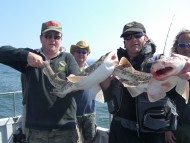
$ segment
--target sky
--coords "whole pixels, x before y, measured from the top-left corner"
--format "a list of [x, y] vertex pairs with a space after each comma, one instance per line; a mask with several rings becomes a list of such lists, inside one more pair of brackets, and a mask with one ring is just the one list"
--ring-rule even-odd
[[0, 29], [1, 33], [0, 40], [0, 46], [9, 45], [19, 48], [23, 48], [28, 47], [34, 49], [41, 48], [41, 44], [39, 39], [42, 23], [51, 20], [56, 20], [61, 22], [63, 30], [63, 40], [61, 45], [66, 48], [66, 52], [70, 52], [70, 46], [77, 43], [78, 41], [83, 40], [90, 44], [91, 54], [89, 55], [89, 59], [95, 60], [110, 51], [115, 50], [120, 47], [123, 47], [123, 40], [120, 36], [124, 25], [132, 21], [143, 23], [146, 29], [148, 37], [152, 39], [157, 46], [157, 50], [156, 54], [162, 53], [165, 46], [165, 55], [169, 55], [170, 50], [176, 35], [182, 28], [190, 28], [190, 1], [188, 0], [135, 0], [68, 0], [41, 0], [37, 1], [31, 0], [18, 0], [14, 1], [9, 0], [1, 1], [0, 18], [1, 16]]

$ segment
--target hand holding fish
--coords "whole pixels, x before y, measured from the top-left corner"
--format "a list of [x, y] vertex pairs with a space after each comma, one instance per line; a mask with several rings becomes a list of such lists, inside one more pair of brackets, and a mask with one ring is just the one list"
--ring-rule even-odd
[[165, 139], [167, 143], [176, 143], [176, 138], [173, 132], [172, 131], [169, 131], [165, 132]]
[[183, 69], [179, 74], [179, 77], [183, 79], [190, 80], [190, 58], [182, 55], [176, 54], [172, 54], [173, 57], [180, 57], [185, 59], [186, 61], [186, 63]]
[[36, 68], [43, 67], [43, 61], [42, 57], [34, 53], [30, 52], [29, 51], [27, 58], [28, 65], [32, 67], [38, 67]]
[[107, 79], [100, 83], [101, 88], [104, 90], [105, 90], [110, 86], [111, 82], [111, 81], [116, 77], [112, 75], [107, 78]]

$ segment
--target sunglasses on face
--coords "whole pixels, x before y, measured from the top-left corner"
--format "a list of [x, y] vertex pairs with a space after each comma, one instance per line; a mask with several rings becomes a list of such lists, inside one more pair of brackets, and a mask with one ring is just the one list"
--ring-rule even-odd
[[52, 38], [56, 40], [60, 40], [61, 38], [61, 36], [59, 35], [47, 34], [46, 34], [43, 36], [47, 39], [52, 39]]
[[180, 43], [179, 42], [178, 47], [183, 48], [185, 48], [190, 47], [190, 43]]
[[124, 40], [131, 40], [132, 38], [133, 37], [138, 39], [145, 35], [143, 32], [139, 32], [137, 33], [127, 34], [123, 36]]
[[80, 53], [85, 54], [87, 53], [87, 50], [82, 50], [78, 49], [75, 51], [77, 54], [82, 54]]

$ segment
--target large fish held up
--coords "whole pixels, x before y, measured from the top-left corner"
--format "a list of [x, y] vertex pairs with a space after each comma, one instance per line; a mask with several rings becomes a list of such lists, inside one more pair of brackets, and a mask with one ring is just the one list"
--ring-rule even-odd
[[48, 61], [45, 61], [44, 64], [43, 71], [44, 73], [48, 78], [50, 82], [55, 88], [56, 89], [52, 92], [56, 92], [56, 95], [62, 98], [66, 96], [70, 92], [79, 90], [88, 89], [90, 90], [91, 96], [93, 96], [93, 98], [100, 102], [104, 102], [103, 99], [103, 94], [99, 85], [99, 83], [100, 83], [109, 77], [113, 72], [115, 68], [115, 67], [118, 63], [118, 58], [116, 53], [114, 52], [110, 52], [105, 55], [100, 57], [101, 58], [87, 68], [86, 68], [84, 72], [83, 72], [78, 76], [72, 75], [66, 78], [69, 80], [64, 80], [59, 78], [56, 73], [53, 72]]
[[136, 70], [135, 70], [127, 59], [123, 57], [121, 59], [119, 64], [115, 69], [113, 73], [123, 84], [127, 88], [133, 98], [139, 95], [143, 92], [147, 92], [148, 96], [150, 102], [154, 102], [163, 98], [166, 96], [166, 92], [170, 91], [170, 90], [175, 87], [176, 91], [186, 100], [187, 103], [189, 96], [189, 84], [187, 80], [183, 80], [176, 75], [183, 69], [183, 68], [186, 62], [184, 59], [177, 57], [168, 57], [157, 60], [151, 67], [150, 71], [152, 72], [150, 73], [141, 72]]

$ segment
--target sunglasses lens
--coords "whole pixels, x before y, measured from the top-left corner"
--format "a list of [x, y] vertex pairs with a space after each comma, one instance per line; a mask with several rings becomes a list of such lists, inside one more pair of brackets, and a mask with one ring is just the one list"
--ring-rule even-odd
[[132, 38], [133, 37], [138, 39], [142, 37], [144, 34], [143, 32], [139, 32], [137, 33], [129, 34], [124, 36], [124, 40], [131, 40]]
[[132, 37], [132, 35], [125, 35], [124, 38], [124, 40], [130, 40]]
[[54, 39], [57, 40], [61, 39], [61, 36], [57, 35], [56, 36], [55, 34]]
[[177, 45], [181, 48], [185, 48], [189, 45], [184, 43], [180, 43]]
[[48, 34], [47, 33], [44, 37], [47, 39], [51, 39], [52, 37], [52, 35]]
[[76, 52], [78, 54], [82, 54], [80, 53], [85, 54], [88, 52], [85, 50], [83, 50], [77, 49]]
[[141, 32], [137, 33], [133, 35], [135, 38], [141, 38], [144, 34]]
[[50, 39], [55, 38], [53, 39], [57, 40], [61, 39], [61, 36], [57, 35], [46, 34], [44, 37], [47, 39]]
[[88, 52], [86, 51], [82, 51], [82, 54], [86, 54]]

